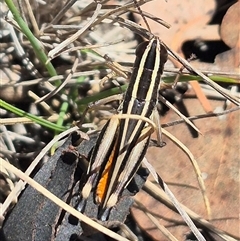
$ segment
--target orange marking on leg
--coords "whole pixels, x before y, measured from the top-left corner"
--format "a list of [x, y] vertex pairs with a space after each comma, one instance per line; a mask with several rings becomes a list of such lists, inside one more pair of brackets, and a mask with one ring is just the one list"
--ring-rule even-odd
[[100, 179], [97, 186], [96, 193], [96, 202], [101, 204], [106, 194], [108, 186], [107, 187], [110, 176], [110, 172], [113, 161], [113, 160], [115, 153], [115, 149], [116, 143], [107, 162], [103, 171]]

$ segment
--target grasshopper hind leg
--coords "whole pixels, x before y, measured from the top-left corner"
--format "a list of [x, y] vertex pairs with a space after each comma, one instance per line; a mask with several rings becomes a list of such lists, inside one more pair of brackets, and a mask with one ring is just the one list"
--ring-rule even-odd
[[77, 202], [76, 208], [79, 212], [84, 213], [87, 203], [87, 199], [88, 200], [92, 190], [94, 180], [96, 175], [92, 175], [88, 180], [83, 187], [81, 191], [81, 193], [79, 197], [78, 204]]
[[105, 222], [103, 221], [107, 221], [110, 214], [110, 212], [112, 208], [113, 207], [109, 208], [106, 208], [100, 211], [98, 219], [99, 218], [101, 221]]
[[87, 200], [81, 197], [80, 197], [77, 203], [76, 208], [79, 212], [83, 213], [84, 211], [86, 206]]

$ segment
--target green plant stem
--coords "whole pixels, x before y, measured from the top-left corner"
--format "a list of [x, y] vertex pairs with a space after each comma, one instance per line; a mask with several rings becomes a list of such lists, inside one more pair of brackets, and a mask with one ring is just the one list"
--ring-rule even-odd
[[[5, 1], [13, 15], [14, 18], [18, 24], [22, 32], [27, 38], [30, 42], [36, 55], [39, 60], [46, 68], [50, 76], [52, 77], [57, 75], [55, 69], [51, 63], [52, 62], [46, 63], [48, 59], [48, 58], [44, 51], [44, 50], [39, 40], [34, 36], [30, 30], [27, 25], [22, 18], [19, 12], [15, 6], [12, 0], [6, 0]], [[56, 81], [56, 85], [60, 85], [60, 81]]]
[[[212, 80], [212, 81], [224, 83], [231, 84], [240, 84], [239, 80], [233, 79], [235, 78], [231, 78], [224, 76], [216, 75], [212, 75], [208, 77]], [[201, 81], [202, 79], [201, 77], [193, 75], [181, 75], [178, 81], [181, 82], [187, 82], [193, 80]], [[175, 76], [165, 76], [163, 79], [165, 83], [173, 83], [174, 81]]]
[[82, 99], [78, 101], [77, 102], [78, 105], [83, 105], [87, 106], [89, 103], [94, 102], [101, 99], [114, 95], [124, 93], [126, 90], [128, 86], [128, 84], [124, 84], [126, 85], [122, 85], [121, 88], [119, 87], [112, 88], [108, 90], [100, 92], [92, 96], [89, 96]]
[[66, 131], [64, 130], [68, 129], [63, 127], [46, 120], [41, 117], [36, 116], [22, 110], [9, 104], [6, 102], [0, 99], [0, 108], [3, 108], [15, 114], [20, 117], [25, 117], [40, 125], [48, 128], [55, 131], [59, 132]]
[[[97, 100], [105, 98], [112, 95], [123, 93], [125, 92], [128, 86], [128, 84], [126, 84], [121, 86], [121, 90], [119, 87], [117, 87], [104, 91], [100, 92], [92, 96], [89, 96], [78, 101], [77, 102], [78, 105], [87, 106], [89, 103], [97, 101]], [[234, 79], [222, 76], [211, 76], [211, 78], [213, 81], [231, 84], [239, 84], [239, 81], [238, 81]], [[191, 80], [195, 80], [199, 81], [203, 80], [200, 77], [192, 75], [184, 75], [179, 77], [179, 82], [187, 82]], [[162, 81], [168, 84], [174, 83], [175, 77], [176, 76], [165, 76]]]

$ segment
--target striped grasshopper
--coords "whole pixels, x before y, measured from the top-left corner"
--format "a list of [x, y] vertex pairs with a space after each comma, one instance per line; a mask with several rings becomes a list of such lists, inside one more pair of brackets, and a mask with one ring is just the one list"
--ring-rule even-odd
[[[154, 35], [150, 40], [142, 43], [136, 48], [136, 57], [128, 88], [126, 92], [122, 103], [118, 110], [119, 114], [112, 116], [103, 127], [91, 154], [89, 165], [87, 172], [87, 179], [81, 191], [80, 201], [77, 208], [79, 211], [83, 212], [88, 198], [91, 192], [94, 192], [95, 201], [99, 207], [99, 220], [106, 221], [111, 210], [117, 203], [123, 191], [130, 182], [144, 160], [145, 155], [149, 144], [151, 134], [156, 130], [160, 131], [160, 127], [155, 124], [154, 119], [154, 115], [158, 99], [158, 94], [160, 86], [161, 76], [168, 57], [168, 52], [159, 38]], [[178, 206], [177, 208], [198, 239], [204, 241], [205, 239], [195, 226], [187, 215], [181, 208], [178, 202], [175, 199], [174, 204]], [[162, 188], [172, 194], [158, 175], [150, 168], [152, 173], [159, 184]]]
[[[148, 42], [144, 42], [137, 47], [136, 54], [136, 58], [132, 75], [121, 108], [120, 114], [113, 116], [106, 124], [103, 128], [100, 134], [90, 159], [90, 163], [88, 173], [89, 177], [81, 193], [83, 201], [87, 199], [92, 189], [94, 183], [98, 178], [98, 184], [96, 188], [96, 200], [100, 205], [102, 209], [107, 209], [103, 215], [103, 219], [107, 219], [107, 213], [116, 203], [121, 193], [135, 174], [141, 163], [145, 155], [153, 128], [156, 125], [148, 118], [152, 117], [158, 97], [159, 86], [164, 64], [167, 60], [167, 51], [156, 36]], [[101, 175], [98, 175], [100, 171]]]

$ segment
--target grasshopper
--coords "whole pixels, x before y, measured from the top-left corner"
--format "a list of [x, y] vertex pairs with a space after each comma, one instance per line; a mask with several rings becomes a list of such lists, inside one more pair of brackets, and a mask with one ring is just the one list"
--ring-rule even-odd
[[[89, 165], [87, 172], [87, 179], [81, 191], [81, 195], [79, 204], [77, 209], [83, 213], [89, 195], [93, 190], [95, 201], [99, 207], [98, 219], [102, 221], [106, 221], [110, 211], [117, 203], [123, 191], [132, 179], [142, 163], [148, 147], [151, 135], [154, 130], [160, 130], [153, 121], [158, 99], [158, 94], [160, 86], [161, 76], [163, 72], [164, 66], [168, 58], [168, 53], [164, 45], [158, 37], [154, 36], [149, 40], [142, 43], [136, 48], [136, 56], [130, 81], [122, 103], [118, 110], [119, 114], [111, 117], [103, 127], [91, 154]], [[194, 227], [195, 233], [198, 232], [199, 240], [204, 241], [204, 237], [199, 232], [195, 226], [191, 223]], [[159, 176], [154, 174], [159, 184], [165, 189], [164, 184]]]
[[98, 184], [96, 188], [96, 201], [101, 207], [101, 209], [106, 210], [101, 219], [107, 219], [107, 213], [117, 202], [120, 194], [130, 181], [141, 164], [146, 152], [153, 129], [149, 126], [155, 126], [149, 118], [152, 118], [153, 112], [156, 107], [160, 82], [160, 78], [163, 72], [164, 65], [167, 60], [167, 52], [158, 37], [155, 37], [150, 40], [139, 45], [136, 51], [136, 59], [134, 65], [133, 72], [121, 108], [120, 114], [112, 117], [103, 128], [100, 134], [91, 156], [88, 172], [89, 177], [81, 193], [83, 201], [87, 199], [96, 180]]

